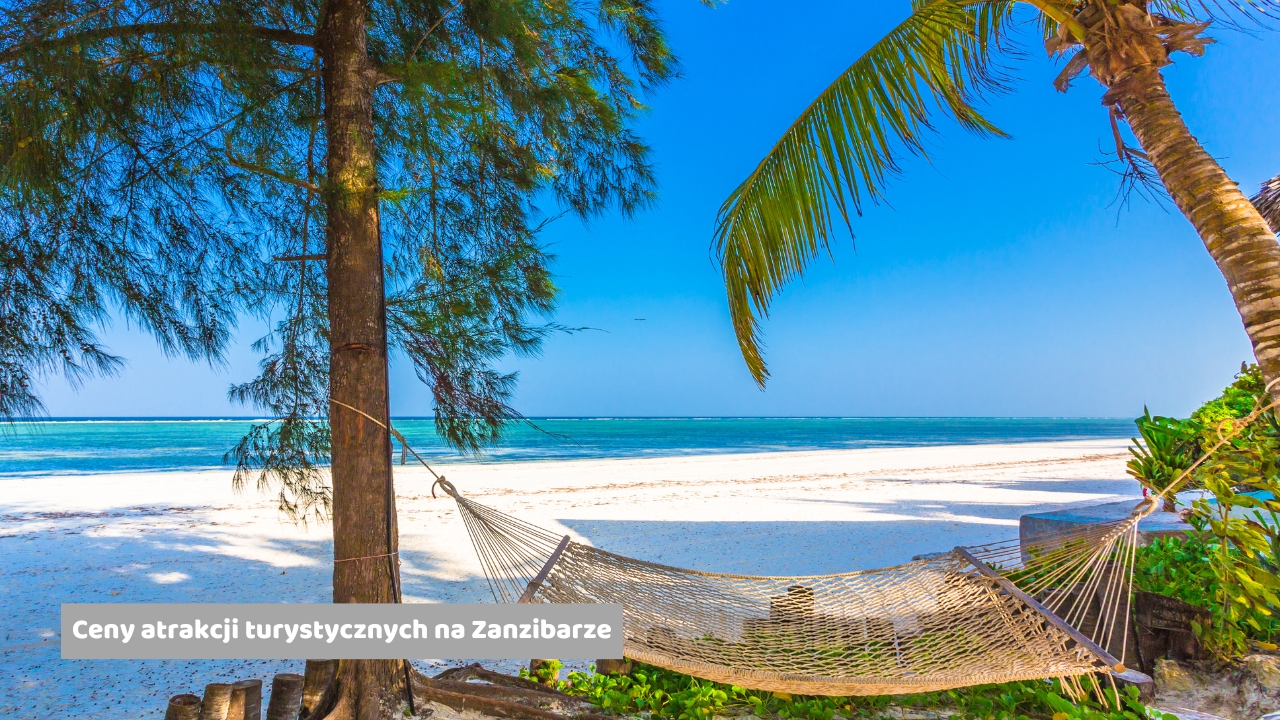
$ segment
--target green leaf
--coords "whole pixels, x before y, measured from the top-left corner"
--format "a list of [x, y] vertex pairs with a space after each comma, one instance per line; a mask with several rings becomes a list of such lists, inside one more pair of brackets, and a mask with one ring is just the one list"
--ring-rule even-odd
[[887, 177], [900, 172], [900, 156], [925, 155], [924, 137], [933, 129], [933, 115], [941, 111], [956, 119], [962, 127], [982, 135], [1004, 135], [972, 106], [984, 93], [1004, 90], [1007, 79], [990, 57], [1001, 48], [1012, 4], [1003, 0], [970, 4], [946, 0], [913, 3], [913, 13], [865, 53], [808, 107], [745, 181], [735, 189], [719, 210], [714, 247], [723, 272], [732, 320], [743, 357], [756, 382], [763, 386], [768, 376], [758, 336], [760, 318], [766, 316], [772, 300], [788, 282], [802, 275], [808, 264], [829, 248], [835, 216], [848, 228], [851, 213], [860, 213], [864, 201], [882, 199]]

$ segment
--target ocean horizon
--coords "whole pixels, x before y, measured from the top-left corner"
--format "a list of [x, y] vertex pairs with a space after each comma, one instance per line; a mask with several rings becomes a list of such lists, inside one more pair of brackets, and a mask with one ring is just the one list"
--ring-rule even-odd
[[[1127, 439], [1135, 433], [1131, 418], [989, 417], [530, 417], [511, 426], [501, 442], [476, 455], [462, 455], [438, 440], [431, 417], [393, 416], [393, 422], [414, 449], [429, 462], [494, 462], [651, 457], [868, 448], [1013, 443], [1094, 439]], [[241, 417], [68, 417], [17, 420], [0, 427], [0, 477], [34, 477], [51, 475], [218, 469], [231, 467], [223, 458], [251, 426], [267, 418]]]

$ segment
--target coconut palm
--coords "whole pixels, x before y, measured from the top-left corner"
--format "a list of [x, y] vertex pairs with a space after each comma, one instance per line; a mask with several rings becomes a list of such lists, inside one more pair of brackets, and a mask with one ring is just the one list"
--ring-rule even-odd
[[1280, 232], [1280, 174], [1263, 183], [1258, 193], [1251, 198], [1252, 202], [1274, 231]]
[[[901, 157], [925, 154], [924, 142], [939, 116], [950, 116], [966, 129], [985, 135], [1004, 135], [975, 108], [985, 95], [1009, 89], [1001, 60], [1016, 52], [1010, 33], [1015, 3], [1011, 0], [912, 0], [912, 13], [862, 55], [803, 112], [751, 174], [722, 205], [715, 232], [715, 248], [722, 267], [735, 333], [750, 371], [761, 387], [769, 376], [760, 348], [759, 325], [775, 295], [829, 247], [833, 233], [868, 201], [883, 199], [886, 181], [899, 171]], [[1068, 59], [1054, 84], [1064, 92], [1072, 80], [1086, 71], [1104, 86], [1102, 101], [1109, 111], [1118, 154], [1138, 174], [1153, 168], [1169, 194], [1196, 229], [1226, 280], [1267, 380], [1280, 378], [1280, 243], [1259, 212], [1192, 135], [1167, 91], [1161, 71], [1175, 51], [1200, 56], [1211, 39], [1203, 35], [1214, 15], [1229, 23], [1275, 9], [1274, 0], [1252, 0], [1255, 5], [1188, 5], [1179, 0], [1023, 0], [1036, 12], [1048, 52]], [[1141, 148], [1130, 148], [1121, 140], [1119, 123], [1126, 122]]]

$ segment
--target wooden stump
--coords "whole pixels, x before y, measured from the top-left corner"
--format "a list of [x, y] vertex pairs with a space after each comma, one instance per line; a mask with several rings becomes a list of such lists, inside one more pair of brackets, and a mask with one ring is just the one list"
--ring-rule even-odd
[[199, 720], [227, 720], [232, 685], [223, 683], [207, 684], [199, 713]]
[[625, 659], [597, 659], [595, 665], [596, 673], [604, 675], [626, 675], [630, 673], [632, 665], [630, 661]]
[[559, 670], [558, 668], [544, 681], [538, 679], [538, 672], [545, 668], [549, 671], [556, 661], [545, 659], [531, 659], [529, 670], [531, 676], [536, 680], [550, 686], [554, 686], [559, 677]]
[[302, 696], [302, 710], [304, 714], [309, 715], [314, 711], [328, 688], [332, 683], [336, 675], [338, 667], [338, 660], [307, 660], [305, 666], [305, 673]]
[[179, 694], [170, 698], [164, 720], [199, 720], [200, 714], [201, 698], [193, 694]]
[[262, 680], [244, 680], [233, 684], [228, 709], [227, 720], [261, 720]]
[[305, 679], [303, 675], [291, 673], [278, 674], [274, 677], [266, 716], [267, 720], [297, 720], [301, 709]]

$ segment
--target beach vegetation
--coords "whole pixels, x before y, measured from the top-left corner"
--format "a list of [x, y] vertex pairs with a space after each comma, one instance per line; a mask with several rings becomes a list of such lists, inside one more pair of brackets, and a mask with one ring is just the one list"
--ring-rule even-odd
[[[122, 362], [99, 340], [100, 327], [115, 316], [148, 332], [168, 354], [221, 364], [239, 318], [256, 317], [271, 329], [254, 346], [263, 356], [258, 377], [231, 389], [231, 397], [269, 415], [234, 448], [235, 484], [276, 491], [282, 509], [296, 518], [329, 518], [334, 525], [334, 602], [396, 602], [400, 597], [389, 410], [388, 360], [394, 353], [410, 363], [433, 397], [436, 432], [453, 447], [470, 452], [493, 442], [519, 415], [509, 403], [517, 377], [496, 366], [504, 356], [536, 353], [547, 334], [562, 329], [549, 321], [557, 293], [538, 231], [560, 212], [586, 218], [612, 207], [629, 214], [648, 205], [655, 191], [648, 149], [633, 130], [647, 92], [673, 77], [677, 64], [647, 0], [552, 3], [523, 0], [294, 0], [281, 3], [205, 0], [176, 3], [14, 0], [0, 27], [0, 418], [39, 415], [38, 379], [53, 371], [75, 380], [119, 370]], [[382, 717], [408, 698], [409, 666], [401, 661], [342, 661], [331, 717]]]
[[929, 155], [929, 139], [945, 117], [978, 136], [1007, 137], [979, 108], [988, 99], [1013, 89], [1012, 65], [1027, 54], [1017, 27], [1035, 27], [1035, 41], [1064, 64], [1053, 85], [1063, 93], [1083, 73], [1100, 83], [1102, 106], [1097, 125], [1108, 136], [1108, 163], [1121, 173], [1124, 194], [1136, 190], [1169, 197], [1193, 225], [1226, 281], [1266, 379], [1280, 379], [1280, 354], [1266, 350], [1280, 344], [1280, 328], [1274, 308], [1280, 304], [1280, 243], [1260, 213], [1188, 129], [1166, 86], [1162, 70], [1178, 57], [1200, 57], [1214, 40], [1205, 34], [1213, 21], [1220, 28], [1254, 24], [1259, 13], [1276, 8], [1273, 1], [1182, 2], [1178, 0], [1042, 0], [986, 2], [918, 0], [907, 17], [867, 49], [812, 102], [721, 205], [712, 248], [720, 263], [732, 322], [742, 356], [758, 385], [769, 378], [760, 340], [760, 325], [777, 295], [817, 259], [830, 254], [836, 234], [849, 230], [865, 204], [887, 200], [889, 179], [903, 171], [905, 158]]
[[[1135, 420], [1141, 440], [1135, 438], [1129, 452], [1133, 456], [1126, 465], [1126, 471], [1149, 490], [1158, 493], [1178, 481], [1202, 454], [1199, 443], [1202, 426], [1193, 419], [1183, 420], [1160, 416], [1152, 416], [1144, 406], [1144, 415]], [[1164, 511], [1176, 512], [1176, 499], [1172, 493], [1163, 498]]]
[[[1136, 460], [1146, 461], [1141, 479], [1157, 476], [1164, 485], [1151, 484], [1158, 491], [1199, 461], [1188, 483], [1204, 490], [1183, 513], [1192, 528], [1186, 537], [1158, 539], [1136, 552], [1134, 587], [1178, 599], [1209, 612], [1208, 625], [1194, 623], [1192, 629], [1209, 653], [1224, 659], [1243, 655], [1254, 642], [1272, 643], [1280, 632], [1276, 609], [1280, 604], [1280, 581], [1275, 570], [1280, 566], [1280, 423], [1274, 409], [1264, 409], [1253, 422], [1242, 427], [1241, 420], [1272, 402], [1259, 366], [1246, 364], [1220, 396], [1199, 407], [1188, 420], [1153, 418], [1147, 413], [1136, 422], [1151, 429], [1143, 434], [1144, 443], [1129, 465], [1133, 475]], [[1158, 473], [1145, 469], [1157, 465], [1157, 458], [1165, 463]], [[1205, 458], [1208, 447], [1218, 447]], [[1174, 478], [1167, 477], [1180, 464]]]
[[574, 672], [557, 684], [561, 691], [584, 698], [612, 715], [644, 714], [649, 717], [676, 720], [708, 720], [714, 716], [750, 714], [762, 718], [781, 718], [785, 720], [832, 720], [839, 718], [878, 720], [900, 718], [907, 709], [941, 712], [967, 720], [1172, 720], [1167, 716], [1150, 710], [1139, 700], [1137, 688], [1128, 687], [1117, 693], [1107, 686], [1094, 697], [1081, 697], [1064, 689], [1060, 680], [1029, 681], [971, 687], [939, 692], [889, 696], [805, 696], [756, 690], [699, 679], [680, 673], [635, 662], [627, 675], [604, 675], [593, 672]]

